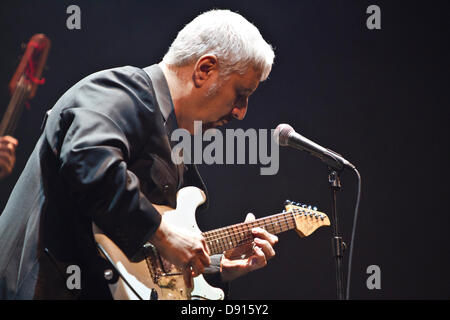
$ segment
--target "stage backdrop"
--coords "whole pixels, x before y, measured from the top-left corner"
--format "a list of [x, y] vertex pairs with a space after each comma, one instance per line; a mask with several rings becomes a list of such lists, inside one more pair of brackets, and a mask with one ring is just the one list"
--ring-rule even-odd
[[[66, 12], [72, 1], [50, 1], [1, 1], [0, 17], [1, 56], [0, 63], [0, 97], [2, 114], [10, 99], [7, 86], [20, 60], [21, 47], [34, 33], [44, 33], [53, 41], [44, 76], [47, 82], [39, 88], [29, 110], [22, 117], [16, 136], [19, 140], [16, 169], [12, 175], [1, 182], [1, 203], [3, 207], [40, 134], [40, 126], [45, 113], [67, 89], [84, 77], [99, 70], [127, 65], [143, 67], [159, 62], [180, 29], [201, 12], [214, 8], [226, 8], [241, 13], [258, 27], [265, 38], [275, 49], [276, 57], [272, 73], [250, 99], [247, 117], [229, 128], [273, 129], [280, 123], [289, 123], [301, 134], [343, 155], [358, 167], [363, 183], [359, 220], [357, 224], [352, 271], [351, 299], [450, 298], [450, 245], [448, 197], [449, 193], [448, 145], [449, 67], [449, 6], [447, 1], [319, 1], [96, 1], [76, 1], [81, 13], [81, 29], [69, 29], [67, 23], [72, 13]], [[278, 174], [270, 176], [260, 176], [260, 165], [199, 165], [200, 170], [209, 188], [211, 203], [209, 211], [198, 217], [201, 228], [206, 230], [240, 222], [249, 211], [260, 217], [281, 211], [286, 199], [314, 205], [331, 216], [331, 199], [326, 166], [317, 159], [294, 149], [280, 148]], [[332, 228], [322, 228], [303, 240], [293, 231], [280, 235], [275, 257], [266, 267], [232, 283], [231, 299], [336, 299], [335, 272], [331, 246]], [[346, 171], [341, 174], [342, 189], [337, 196], [341, 235], [349, 246], [357, 188], [355, 174]], [[379, 5], [382, 29], [369, 29], [366, 22], [373, 18], [366, 8], [373, 4]], [[382, 287], [371, 289], [366, 284], [374, 271], [368, 272], [368, 266], [379, 266]], [[349, 255], [346, 251], [344, 266], [347, 271]]]

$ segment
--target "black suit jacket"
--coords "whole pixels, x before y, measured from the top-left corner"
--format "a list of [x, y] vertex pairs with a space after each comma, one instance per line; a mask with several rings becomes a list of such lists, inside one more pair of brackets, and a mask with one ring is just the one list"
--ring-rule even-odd
[[[177, 127], [169, 91], [162, 72], [158, 64], [144, 69], [127, 66], [103, 71], [90, 75], [73, 86], [59, 99], [50, 112], [42, 134], [21, 175], [0, 218], [0, 298], [13, 299], [111, 298], [103, 276], [105, 262], [99, 255], [94, 243], [91, 225], [93, 221], [119, 246], [130, 259], [139, 259], [140, 249], [159, 225], [161, 217], [151, 203], [175, 206], [177, 190], [183, 185], [195, 185], [207, 192], [195, 166], [178, 167], [170, 160], [171, 147], [168, 135]], [[79, 266], [81, 271], [81, 289], [68, 290], [66, 282], [71, 273], [66, 273], [69, 265]]]

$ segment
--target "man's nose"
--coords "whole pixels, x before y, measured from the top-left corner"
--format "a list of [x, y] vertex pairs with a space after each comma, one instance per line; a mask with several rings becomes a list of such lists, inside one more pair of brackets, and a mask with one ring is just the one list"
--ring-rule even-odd
[[242, 120], [244, 119], [247, 111], [247, 103], [245, 106], [241, 107], [237, 107], [233, 108], [232, 113], [232, 114], [235, 119]]

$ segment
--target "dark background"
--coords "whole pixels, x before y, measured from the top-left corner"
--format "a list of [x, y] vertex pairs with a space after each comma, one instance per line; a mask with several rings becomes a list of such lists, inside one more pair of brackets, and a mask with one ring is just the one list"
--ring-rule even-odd
[[[201, 12], [214, 8], [227, 8], [240, 13], [257, 26], [266, 40], [275, 47], [276, 58], [272, 73], [252, 97], [246, 119], [231, 127], [272, 129], [282, 122], [291, 124], [299, 133], [342, 154], [359, 168], [363, 183], [360, 213], [357, 225], [352, 273], [351, 299], [450, 299], [450, 247], [448, 198], [449, 194], [448, 152], [449, 60], [449, 1], [210, 1], [1, 1], [0, 18], [1, 55], [0, 64], [0, 111], [4, 112], [10, 99], [7, 86], [20, 60], [21, 48], [35, 33], [44, 33], [53, 41], [45, 76], [47, 83], [39, 88], [30, 110], [24, 114], [15, 136], [19, 139], [16, 168], [13, 174], [1, 182], [0, 198], [3, 207], [38, 138], [43, 115], [69, 87], [85, 76], [99, 70], [125, 65], [143, 67], [159, 62], [179, 30]], [[258, 217], [282, 211], [285, 198], [315, 205], [331, 216], [331, 200], [327, 177], [327, 168], [319, 161], [302, 152], [284, 148], [280, 152], [280, 170], [276, 176], [259, 176], [260, 165], [201, 165], [200, 169], [209, 188], [211, 208], [198, 219], [202, 230], [207, 230], [239, 222], [251, 211]], [[294, 231], [281, 234], [276, 256], [267, 267], [234, 281], [231, 299], [336, 299], [335, 273], [331, 247], [331, 228], [321, 228], [309, 237], [300, 239]], [[357, 190], [356, 177], [349, 171], [341, 174], [343, 188], [338, 196], [340, 227], [344, 239], [349, 245]], [[75, 3], [81, 7], [81, 30], [68, 30], [66, 7]], [[381, 30], [368, 30], [366, 9], [371, 3], [381, 7]], [[381, 290], [368, 290], [366, 269], [370, 264], [381, 267]], [[348, 251], [344, 265], [347, 270]]]

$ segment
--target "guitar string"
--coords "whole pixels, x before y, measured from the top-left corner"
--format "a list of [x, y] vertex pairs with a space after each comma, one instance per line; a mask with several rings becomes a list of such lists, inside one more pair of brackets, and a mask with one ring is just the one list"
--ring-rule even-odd
[[17, 107], [18, 107], [18, 111], [14, 114], [14, 120], [11, 125], [10, 132], [12, 132], [16, 129], [25, 106], [25, 104], [28, 98], [29, 94], [29, 92], [28, 87], [26, 81], [28, 81], [24, 78], [22, 79], [23, 83], [22, 84], [19, 80], [19, 84], [21, 88], [21, 90]]
[[[235, 241], [237, 245], [241, 245], [246, 243], [250, 240], [253, 240], [252, 234], [250, 230], [247, 231], [245, 231], [235, 232], [234, 236], [229, 235], [231, 236], [220, 237], [212, 239], [206, 240], [206, 241], [210, 247], [215, 246], [213, 247], [217, 247], [217, 249], [221, 249], [223, 247], [227, 247], [231, 245], [235, 246]], [[289, 227], [289, 228], [283, 231], [287, 231], [292, 227], [288, 224], [285, 225]], [[239, 239], [236, 237], [239, 236]], [[227, 240], [226, 242], [223, 240]], [[294, 227], [293, 225], [292, 228]]]
[[[224, 246], [226, 248], [231, 245], [231, 247], [238, 246], [245, 244], [254, 238], [252, 237], [246, 237], [252, 232], [249, 230], [244, 230], [236, 232], [234, 229], [234, 233], [229, 234], [222, 237], [217, 237], [217, 235], [211, 235], [206, 241], [210, 243], [208, 245], [214, 252], [219, 251], [217, 252], [223, 251]], [[286, 226], [286, 223], [289, 229], [282, 231], [286, 231], [295, 227], [294, 221], [286, 221], [286, 219], [282, 219], [285, 221], [281, 222]], [[237, 234], [240, 237], [237, 240]], [[227, 239], [227, 242], [224, 242], [224, 239]], [[223, 233], [218, 235], [225, 235]], [[210, 238], [215, 236], [217, 238]], [[275, 228], [274, 226], [274, 231], [276, 231]], [[300, 213], [295, 213], [298, 215]], [[236, 245], [233, 243], [236, 242]]]
[[[251, 222], [239, 224], [234, 225], [210, 231], [203, 233], [206, 239], [214, 239], [212, 240], [220, 239], [226, 237], [232, 236], [233, 234], [245, 232], [250, 232], [250, 228], [258, 227], [266, 225], [266, 228], [271, 227], [275, 230], [275, 225], [278, 224], [282, 225], [284, 223], [289, 225], [289, 221], [286, 221], [286, 218], [288, 219], [292, 217], [280, 217], [275, 220], [269, 221], [268, 222], [264, 221]], [[249, 230], [245, 230], [246, 227]], [[236, 229], [242, 229], [237, 231]]]
[[[285, 220], [293, 218], [298, 215], [308, 217], [304, 213], [294, 212], [288, 212], [288, 214], [283, 213], [276, 215], [272, 216], [271, 218], [267, 217], [260, 220], [244, 223], [232, 225], [233, 226], [224, 227], [202, 233], [206, 240], [207, 239], [212, 240], [221, 239], [233, 236], [233, 234], [238, 234], [243, 232], [247, 232], [246, 230], [238, 231], [232, 229], [244, 228], [251, 225], [260, 226], [266, 225], [273, 228], [275, 231], [275, 225], [277, 224], [295, 222], [295, 221], [287, 221]], [[312, 219], [312, 215], [307, 215], [310, 216]]]
[[[241, 245], [246, 243], [250, 240], [253, 240], [251, 230], [241, 230], [237, 232], [236, 231], [231, 235], [227, 235], [223, 237], [214, 237], [214, 235], [205, 241], [210, 244], [207, 245], [212, 249], [222, 250], [224, 246], [227, 247], [231, 244], [228, 240], [231, 240], [231, 243], [234, 246], [235, 241], [237, 245]], [[286, 225], [290, 229], [291, 225], [285, 221], [281, 227], [286, 227]]]
[[26, 91], [24, 87], [19, 98], [18, 105], [17, 103], [16, 109], [17, 107], [17, 112], [14, 113], [13, 116], [12, 120], [8, 129], [11, 134], [16, 129], [19, 122], [21, 116], [23, 112], [26, 100]]
[[[278, 219], [274, 222], [277, 222], [283, 220], [285, 221], [292, 216], [293, 212], [284, 212], [267, 217], [263, 218], [253, 221], [240, 223], [225, 227], [223, 227], [205, 232], [202, 234], [209, 234], [218, 233], [235, 228], [244, 227], [253, 224], [266, 224], [266, 221], [273, 224], [273, 219]], [[272, 219], [272, 221], [269, 220]]]
[[5, 135], [9, 133], [9, 128], [11, 121], [12, 118], [14, 114], [15, 107], [17, 104], [17, 100], [21, 99], [20, 98], [20, 86], [17, 86], [16, 90], [14, 92], [9, 105], [5, 114], [5, 116], [3, 120], [2, 121], [2, 130], [1, 135]]
[[5, 120], [6, 124], [3, 134], [12, 134], [17, 126], [19, 118], [23, 111], [24, 103], [26, 101], [27, 97], [26, 87], [19, 82], [19, 81], [15, 91], [11, 100], [10, 108], [8, 108], [8, 115]]
[[[254, 238], [252, 237], [246, 237], [252, 232], [249, 230], [244, 230], [240, 231], [232, 230], [235, 231], [231, 234], [220, 237], [222, 235], [225, 233], [219, 234], [218, 238], [217, 235], [212, 235], [205, 241], [209, 242], [210, 249], [222, 251], [223, 247], [227, 247], [231, 245], [233, 246], [237, 246], [242, 245], [248, 242]], [[286, 231], [295, 227], [295, 221], [287, 221], [284, 218], [281, 224], [285, 227], [287, 226], [289, 229], [282, 231]], [[224, 242], [224, 239], [227, 239], [227, 242]], [[299, 215], [299, 212], [294, 214]], [[237, 234], [240, 239], [237, 239]], [[274, 231], [276, 231], [275, 228], [274, 226]], [[235, 245], [234, 242], [238, 243]], [[272, 227], [274, 224], [272, 222]]]
[[[253, 229], [253, 227], [268, 225], [266, 226], [275, 228], [274, 225], [281, 222], [290, 224], [286, 219], [292, 218], [287, 216], [278, 217], [274, 220], [267, 222], [263, 220], [259, 220], [240, 224], [237, 224], [230, 226], [208, 231], [204, 233], [205, 239], [210, 239], [215, 240], [224, 238], [232, 236], [234, 234], [238, 234], [244, 232], [248, 232], [251, 230], [243, 230], [244, 228], [248, 228], [251, 224]], [[243, 229], [237, 231], [232, 229], [239, 229], [239, 228]], [[266, 219], [268, 218], [263, 218]]]
[[[293, 227], [295, 227], [295, 221], [286, 221], [287, 216], [284, 218], [278, 218], [268, 223], [263, 221], [256, 223], [251, 223], [231, 226], [221, 230], [217, 231], [210, 231], [206, 234], [204, 234], [206, 241], [218, 241], [227, 238], [231, 239], [246, 233], [250, 232], [250, 225], [252, 225], [251, 228], [256, 227], [265, 226], [268, 230], [268, 228], [272, 228], [275, 233], [277, 228], [282, 228], [287, 226], [287, 227], [291, 228], [290, 224], [293, 224]], [[276, 226], [278, 223], [279, 227]], [[281, 232], [286, 230], [282, 230]]]

